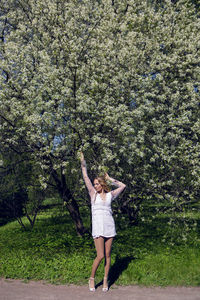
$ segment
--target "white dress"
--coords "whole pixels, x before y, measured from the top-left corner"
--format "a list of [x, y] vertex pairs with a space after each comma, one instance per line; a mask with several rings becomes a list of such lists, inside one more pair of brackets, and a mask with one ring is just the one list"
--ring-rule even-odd
[[104, 201], [98, 193], [97, 193], [91, 203], [92, 217], [92, 234], [93, 238], [96, 238], [101, 236], [104, 237], [113, 237], [116, 235], [115, 224], [112, 214], [111, 203], [113, 197], [111, 192], [107, 192], [109, 193], [106, 193], [106, 197]]
[[114, 220], [112, 215], [111, 202], [114, 199], [123, 191], [126, 186], [126, 185], [119, 181], [109, 177], [109, 178], [113, 184], [118, 187], [116, 189], [111, 191], [111, 192], [106, 193], [106, 198], [105, 200], [101, 199], [101, 196], [96, 191], [89, 178], [87, 174], [86, 162], [82, 160], [81, 165], [84, 180], [88, 190], [91, 199], [92, 221], [92, 234], [93, 238], [96, 238], [101, 236], [104, 237], [114, 237], [116, 234], [115, 225]]

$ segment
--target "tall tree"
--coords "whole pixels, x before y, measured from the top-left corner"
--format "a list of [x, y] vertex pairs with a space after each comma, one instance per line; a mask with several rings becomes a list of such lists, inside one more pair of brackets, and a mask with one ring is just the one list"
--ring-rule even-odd
[[[81, 235], [85, 232], [76, 198], [80, 175], [77, 160], [77, 153], [81, 149], [85, 152], [91, 167], [91, 174], [107, 167], [117, 176], [123, 176], [129, 187], [126, 200], [122, 205], [121, 209], [129, 212], [129, 218], [134, 220], [138, 213], [141, 205], [145, 200], [156, 199], [173, 202], [174, 208], [186, 200], [196, 199], [199, 194], [199, 173], [200, 167], [198, 157], [199, 149], [198, 138], [200, 133], [198, 116], [199, 110], [198, 98], [199, 72], [198, 54], [199, 50], [199, 19], [189, 1], [181, 0], [175, 3], [167, 0], [156, 6], [153, 1], [128, 0], [124, 1], [95, 1], [89, 0], [79, 1], [49, 0], [44, 2], [40, 0], [3, 0], [0, 4], [2, 8], [1, 21], [1, 65], [2, 75], [0, 81], [1, 109], [0, 113], [1, 147], [22, 153], [29, 152], [32, 158], [45, 172], [45, 176], [41, 176], [41, 183], [45, 184], [51, 176], [75, 223], [77, 232]], [[73, 173], [74, 186], [70, 183], [69, 172]]]

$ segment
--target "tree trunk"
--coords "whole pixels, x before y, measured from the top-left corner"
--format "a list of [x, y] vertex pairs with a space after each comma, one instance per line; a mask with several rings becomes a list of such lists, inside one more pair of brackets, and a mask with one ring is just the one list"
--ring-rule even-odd
[[59, 177], [58, 174], [54, 169], [51, 173], [52, 175], [56, 184], [58, 191], [61, 197], [66, 204], [66, 206], [75, 225], [76, 231], [79, 236], [83, 236], [86, 233], [88, 233], [88, 230], [84, 227], [81, 216], [79, 211], [79, 207], [76, 201], [73, 197], [69, 189], [66, 184], [66, 179], [64, 174], [62, 174], [62, 168], [61, 170], [61, 174]]
[[65, 196], [63, 200], [66, 202], [66, 206], [69, 212], [71, 217], [74, 222], [77, 234], [80, 236], [82, 236], [86, 233], [88, 233], [88, 230], [84, 227], [81, 216], [80, 215], [79, 208], [77, 202], [71, 197], [70, 199], [66, 199]]

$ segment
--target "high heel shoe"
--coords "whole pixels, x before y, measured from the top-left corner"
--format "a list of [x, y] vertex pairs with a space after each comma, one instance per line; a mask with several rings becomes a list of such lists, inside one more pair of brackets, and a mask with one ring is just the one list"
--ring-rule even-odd
[[[103, 292], [107, 292], [108, 290], [108, 283], [106, 288], [105, 285], [102, 289]], [[106, 280], [107, 282], [107, 277], [104, 277], [104, 281]], [[104, 282], [103, 283], [104, 286]]]
[[89, 289], [92, 293], [93, 292], [95, 291], [95, 287], [91, 287], [90, 282], [92, 280], [94, 280], [94, 278], [90, 277], [89, 282]]

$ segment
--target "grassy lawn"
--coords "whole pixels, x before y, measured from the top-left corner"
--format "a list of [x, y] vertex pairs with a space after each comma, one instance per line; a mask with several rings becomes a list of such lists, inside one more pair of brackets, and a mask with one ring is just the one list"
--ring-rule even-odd
[[[186, 234], [187, 239], [181, 239], [183, 228], [181, 221], [175, 229], [169, 224], [166, 216], [156, 216], [153, 221], [147, 220], [142, 221], [138, 226], [130, 227], [126, 219], [118, 220], [116, 217], [117, 236], [115, 239], [112, 250], [112, 266], [110, 272], [110, 283], [122, 285], [136, 284], [148, 286], [165, 286], [169, 285], [174, 286], [195, 286], [200, 285], [200, 240], [199, 236], [200, 222], [200, 213], [197, 211], [188, 214], [187, 219], [196, 220], [198, 227], [194, 230], [189, 230]], [[72, 284], [86, 284], [90, 273], [92, 263], [95, 256], [95, 250], [92, 238], [87, 236], [83, 238], [77, 236], [68, 213], [56, 207], [42, 211], [39, 215], [33, 230], [22, 231], [17, 221], [12, 222], [0, 227], [0, 277], [11, 278], [18, 278], [26, 280], [44, 280], [53, 283]], [[103, 261], [97, 272], [97, 282], [101, 280], [103, 276]], [[89, 224], [88, 211], [86, 211], [84, 221]]]

